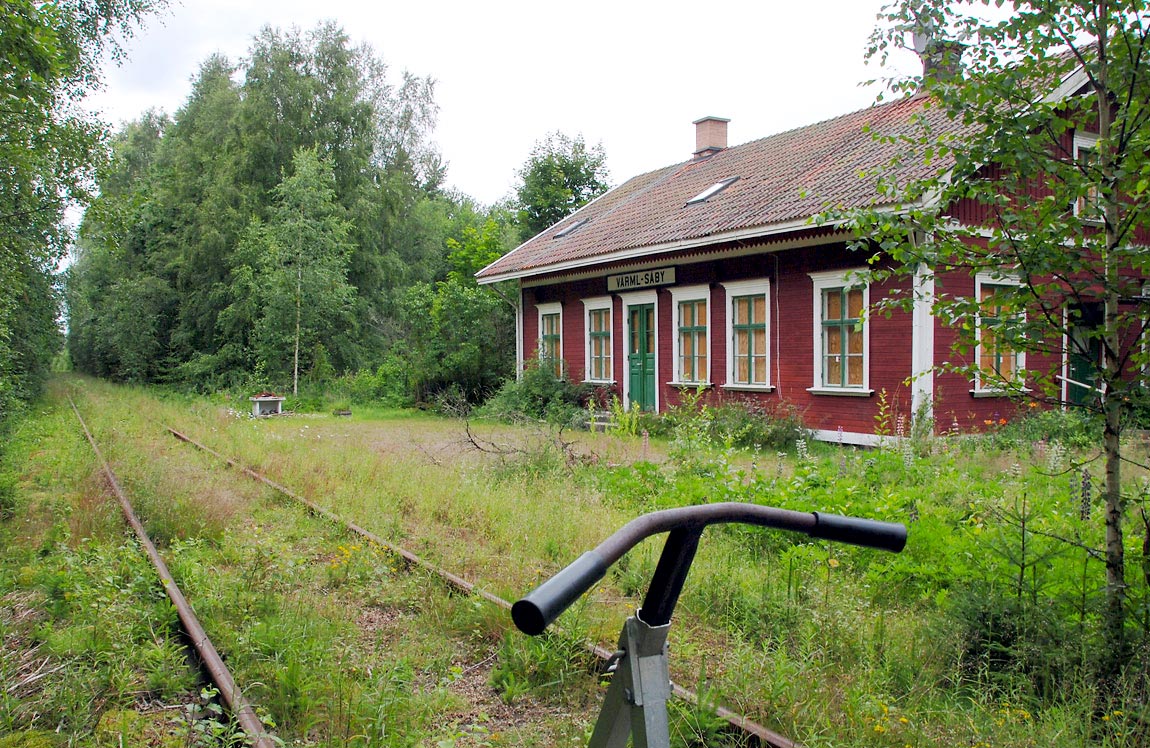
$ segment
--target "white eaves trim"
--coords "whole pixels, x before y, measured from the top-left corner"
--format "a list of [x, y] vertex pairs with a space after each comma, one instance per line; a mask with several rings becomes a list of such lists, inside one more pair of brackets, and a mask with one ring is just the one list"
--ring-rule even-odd
[[1059, 86], [1041, 100], [1042, 103], [1055, 103], [1067, 98], [1074, 94], [1089, 83], [1089, 79], [1082, 67], [1079, 63], [1074, 71], [1067, 76]]

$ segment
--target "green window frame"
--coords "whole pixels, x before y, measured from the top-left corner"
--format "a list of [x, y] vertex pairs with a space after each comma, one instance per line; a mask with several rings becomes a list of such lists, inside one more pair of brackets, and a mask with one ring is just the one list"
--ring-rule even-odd
[[706, 299], [692, 299], [678, 302], [678, 346], [677, 381], [684, 383], [704, 383], [708, 381], [708, 336], [707, 315], [708, 303]]
[[822, 289], [822, 313], [821, 317], [822, 335], [822, 386], [830, 388], [863, 388], [865, 381], [866, 362], [865, 357], [865, 339], [862, 324], [865, 301], [863, 287], [839, 286]]
[[550, 311], [540, 307], [540, 314], [539, 357], [541, 365], [549, 368], [557, 379], [562, 377], [561, 320], [561, 311]]
[[611, 322], [612, 315], [610, 307], [588, 309], [588, 364], [587, 379], [591, 381], [609, 381], [613, 378], [612, 359]]
[[731, 383], [736, 384], [765, 386], [767, 382], [767, 351], [768, 347], [767, 328], [767, 296], [761, 292], [756, 294], [735, 296], [731, 300], [732, 356]]
[[995, 391], [995, 384], [1014, 381], [1019, 378], [1024, 367], [1023, 353], [1004, 342], [1001, 333], [1003, 326], [1011, 320], [1019, 318], [1018, 313], [1008, 308], [1001, 296], [1018, 286], [1018, 281], [1008, 278], [986, 276], [976, 278], [976, 289], [978, 305], [976, 360], [977, 364], [976, 391]]

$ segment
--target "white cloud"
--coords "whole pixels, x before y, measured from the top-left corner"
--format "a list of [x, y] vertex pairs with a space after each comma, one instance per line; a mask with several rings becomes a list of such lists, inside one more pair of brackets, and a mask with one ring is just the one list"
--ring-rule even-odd
[[402, 69], [436, 78], [440, 120], [434, 138], [449, 164], [448, 183], [488, 204], [512, 191], [516, 174], [535, 142], [552, 130], [581, 135], [591, 144], [603, 142], [614, 181], [688, 158], [694, 144], [693, 120], [706, 115], [729, 117], [732, 144], [753, 139], [867, 106], [878, 90], [862, 90], [857, 84], [879, 74], [863, 67], [863, 50], [884, 0], [813, 0], [802, 4], [777, 2], [690, 4], [589, 0], [580, 3], [490, 2], [367, 3], [343, 0], [325, 2], [187, 0], [161, 20], [153, 19], [126, 44], [129, 61], [107, 71], [107, 87], [91, 101], [112, 123], [132, 119], [151, 106], [175, 113], [190, 91], [190, 81], [205, 58], [216, 51], [240, 60], [261, 25], [310, 29], [323, 20], [335, 20], [355, 42], [369, 42], [396, 74]]

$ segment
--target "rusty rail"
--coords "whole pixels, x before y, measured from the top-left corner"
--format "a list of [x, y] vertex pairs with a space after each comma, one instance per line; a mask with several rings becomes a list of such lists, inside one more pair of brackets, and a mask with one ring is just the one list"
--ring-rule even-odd
[[165, 591], [175, 607], [186, 634], [199, 656], [224, 701], [254, 748], [275, 748], [276, 743], [240, 690], [230, 672], [199, 622], [192, 608], [173, 579], [166, 565], [133, 509], [130, 502], [93, 437], [72, 398], [68, 396], [69, 402], [102, 468], [103, 473], [116, 496], [125, 517], [158, 574]]
[[[255, 480], [307, 507], [310, 511], [346, 528], [357, 535], [403, 558], [408, 564], [417, 566], [436, 575], [453, 587], [468, 594], [475, 594], [505, 610], [513, 608], [511, 603], [450, 572], [446, 571], [403, 548], [388, 542], [373, 533], [302, 496], [233, 459], [226, 456], [171, 427], [165, 426], [166, 430], [179, 440], [211, 455]], [[769, 748], [803, 748], [801, 744], [792, 740], [724, 707], [715, 705], [715, 714], [734, 728], [745, 733]], [[699, 703], [699, 696], [690, 690], [672, 682], [672, 692], [680, 699], [693, 703]], [[605, 662], [614, 656], [614, 651], [586, 641], [584, 647]]]

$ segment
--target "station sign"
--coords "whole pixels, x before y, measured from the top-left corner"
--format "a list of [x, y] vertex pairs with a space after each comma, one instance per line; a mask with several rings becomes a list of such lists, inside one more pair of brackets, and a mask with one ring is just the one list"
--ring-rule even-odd
[[654, 269], [612, 276], [607, 277], [608, 292], [617, 292], [649, 287], [673, 284], [675, 280], [675, 267]]

